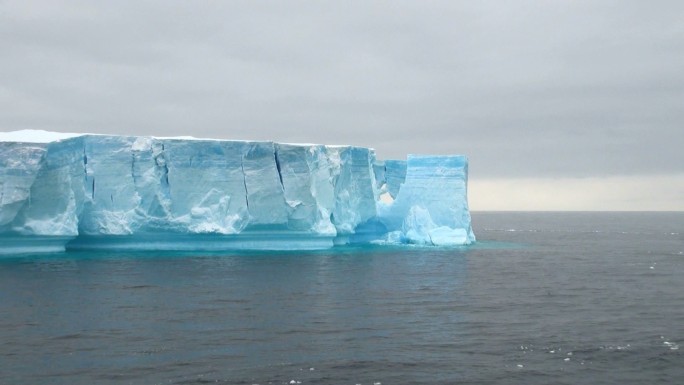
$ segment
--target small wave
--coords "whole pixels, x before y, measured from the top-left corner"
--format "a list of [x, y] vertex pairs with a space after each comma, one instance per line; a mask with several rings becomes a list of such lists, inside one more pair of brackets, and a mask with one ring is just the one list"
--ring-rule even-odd
[[673, 342], [665, 341], [662, 343], [669, 348], [671, 350], [677, 350], [679, 349], [679, 345]]
[[150, 285], [146, 285], [142, 284], [144, 285], [139, 285], [123, 286], [122, 288], [126, 290], [133, 289], [144, 289], [151, 288], [155, 288], [158, 286]]
[[675, 343], [676, 342], [667, 341], [664, 336], [660, 336], [660, 339], [663, 340], [663, 345], [671, 350], [679, 350], [679, 344]]
[[78, 339], [83, 337], [85, 336], [80, 333], [76, 333], [72, 334], [68, 334], [64, 335], [56, 336], [50, 339], [57, 340], [67, 340]]
[[623, 351], [627, 350], [631, 348], [631, 344], [627, 344], [625, 345], [603, 345], [599, 348], [602, 350], [613, 351]]

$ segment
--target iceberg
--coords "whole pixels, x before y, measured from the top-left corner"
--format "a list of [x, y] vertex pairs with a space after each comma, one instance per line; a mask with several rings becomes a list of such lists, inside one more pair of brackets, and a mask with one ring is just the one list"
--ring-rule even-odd
[[156, 250], [299, 250], [324, 249], [346, 244], [408, 244], [443, 246], [466, 245], [475, 242], [467, 200], [467, 158], [463, 156], [410, 155], [406, 160], [377, 160], [373, 149], [364, 147], [204, 139], [188, 137], [169, 138], [60, 133], [26, 130], [0, 133], [0, 254], [78, 249]]

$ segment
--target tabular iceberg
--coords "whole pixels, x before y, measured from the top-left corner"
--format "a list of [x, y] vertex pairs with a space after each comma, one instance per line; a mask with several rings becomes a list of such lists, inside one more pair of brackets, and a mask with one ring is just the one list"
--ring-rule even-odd
[[324, 249], [341, 244], [368, 243], [442, 245], [467, 245], [474, 241], [467, 201], [467, 159], [463, 156], [409, 156], [407, 161], [377, 161], [373, 149], [359, 147], [200, 139], [68, 134], [30, 131], [0, 133], [0, 253], [55, 251], [68, 249], [217, 250], [255, 249], [270, 250]]

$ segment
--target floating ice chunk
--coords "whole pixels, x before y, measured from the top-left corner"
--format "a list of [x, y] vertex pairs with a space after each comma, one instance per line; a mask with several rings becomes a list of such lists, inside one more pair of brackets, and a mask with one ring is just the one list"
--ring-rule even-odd
[[474, 242], [466, 198], [467, 162], [463, 156], [409, 156], [408, 161], [376, 162], [373, 149], [359, 147], [285, 144], [263, 142], [72, 134], [54, 134], [33, 131], [14, 133], [0, 133], [0, 236], [13, 246], [0, 248], [0, 253], [18, 250], [24, 236], [27, 249], [53, 249], [75, 237], [68, 247], [180, 249], [266, 248], [271, 249], [323, 248], [347, 242], [404, 243], [445, 246], [466, 244]]

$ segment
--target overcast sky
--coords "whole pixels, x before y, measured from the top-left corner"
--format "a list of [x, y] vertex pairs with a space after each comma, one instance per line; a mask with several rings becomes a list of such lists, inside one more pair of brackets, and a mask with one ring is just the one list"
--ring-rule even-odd
[[407, 153], [464, 154], [470, 156], [471, 202], [474, 209], [684, 210], [684, 1], [575, 0], [521, 1], [290, 1], [16, 1], [0, 0], [0, 132], [22, 129], [169, 136], [174, 135], [374, 146], [380, 158], [404, 158]]

